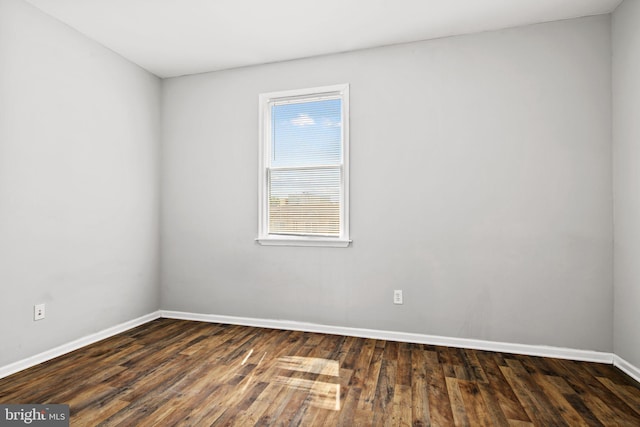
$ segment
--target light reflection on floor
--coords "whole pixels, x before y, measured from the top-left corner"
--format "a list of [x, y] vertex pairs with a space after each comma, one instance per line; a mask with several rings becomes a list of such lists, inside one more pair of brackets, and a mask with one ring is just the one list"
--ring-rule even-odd
[[313, 373], [324, 375], [335, 376], [339, 376], [339, 366], [338, 361], [319, 358], [292, 356], [283, 356], [278, 359], [278, 368], [282, 369]]
[[293, 378], [281, 376], [276, 378], [276, 382], [290, 388], [300, 391], [308, 392], [309, 394], [311, 405], [325, 409], [340, 410], [340, 384], [335, 384], [324, 382], [299, 378]]
[[[327, 377], [331, 377], [329, 381], [336, 381], [330, 382], [291, 377], [284, 375], [278, 375], [275, 379], [276, 383], [295, 390], [305, 392], [309, 394], [309, 401], [311, 405], [324, 409], [334, 410], [339, 411], [341, 406], [340, 399], [339, 368], [339, 361], [320, 358], [293, 356], [283, 356], [278, 358], [275, 367], [277, 369], [287, 371], [291, 374], [293, 372], [297, 372], [321, 375]], [[254, 369], [247, 378], [242, 389], [243, 394], [248, 389], [249, 385], [253, 383], [256, 369]], [[240, 366], [244, 366], [252, 355], [255, 350], [251, 349], [247, 353], [240, 364]], [[266, 351], [257, 363], [256, 368], [258, 368], [264, 360], [266, 356]]]
[[[340, 384], [300, 378], [293, 378], [285, 376], [278, 376], [276, 380], [279, 383], [293, 389], [308, 392], [310, 397], [310, 403], [314, 406], [325, 409], [340, 410]], [[283, 356], [278, 359], [277, 368], [285, 370], [310, 373], [329, 376], [338, 381], [339, 377], [339, 365], [338, 361], [319, 358], [292, 356]]]

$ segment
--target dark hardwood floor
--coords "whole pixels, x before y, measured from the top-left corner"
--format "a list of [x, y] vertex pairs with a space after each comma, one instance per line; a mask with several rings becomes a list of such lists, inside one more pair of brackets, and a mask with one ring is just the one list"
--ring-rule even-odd
[[165, 319], [160, 319], [0, 380], [0, 403], [65, 403], [70, 405], [72, 426], [118, 425], [131, 426], [211, 425], [402, 426], [494, 425], [499, 426], [640, 426], [640, 385], [613, 366], [601, 364], [339, 336]]

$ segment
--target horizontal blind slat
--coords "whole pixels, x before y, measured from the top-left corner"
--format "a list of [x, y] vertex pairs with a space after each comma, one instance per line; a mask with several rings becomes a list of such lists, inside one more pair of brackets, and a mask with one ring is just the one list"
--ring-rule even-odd
[[340, 203], [341, 167], [319, 167], [321, 168], [290, 169], [282, 168], [269, 171], [269, 232], [275, 234], [303, 234], [325, 236], [340, 236]]

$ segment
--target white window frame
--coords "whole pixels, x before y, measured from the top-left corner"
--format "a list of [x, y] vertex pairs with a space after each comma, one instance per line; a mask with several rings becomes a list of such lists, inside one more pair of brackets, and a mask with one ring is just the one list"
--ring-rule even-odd
[[[347, 247], [351, 243], [349, 231], [349, 84], [344, 84], [311, 88], [265, 93], [259, 95], [259, 198], [258, 202], [259, 212], [259, 228], [257, 242], [262, 245], [285, 246]], [[268, 224], [269, 212], [268, 189], [268, 180], [267, 175], [271, 157], [271, 117], [272, 105], [280, 102], [321, 99], [327, 97], [339, 97], [342, 101], [342, 171], [340, 209], [341, 221], [340, 236], [334, 237], [299, 235], [301, 236], [274, 234], [269, 234]]]

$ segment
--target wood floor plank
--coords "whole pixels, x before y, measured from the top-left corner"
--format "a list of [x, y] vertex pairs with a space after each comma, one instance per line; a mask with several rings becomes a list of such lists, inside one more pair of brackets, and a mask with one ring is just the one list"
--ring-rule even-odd
[[116, 399], [112, 399], [102, 406], [96, 406], [86, 407], [82, 410], [78, 411], [73, 414], [73, 421], [74, 425], [83, 426], [93, 426], [98, 425], [101, 421], [122, 410], [129, 405], [129, 402]]
[[609, 365], [370, 339], [168, 319], [158, 319], [0, 380], [0, 403], [65, 403], [70, 405], [71, 425], [86, 426], [364, 426], [563, 426], [640, 426], [640, 385], [621, 371]]
[[281, 386], [277, 392], [272, 392], [272, 394], [268, 396], [268, 406], [257, 421], [255, 425], [266, 426], [280, 424], [282, 424], [281, 415], [282, 411], [283, 411], [294, 393], [294, 390], [285, 386]]
[[537, 425], [552, 425], [565, 426], [567, 425], [558, 413], [552, 409], [548, 400], [541, 398], [540, 393], [534, 388], [532, 383], [521, 370], [519, 371], [517, 367], [517, 361], [509, 361], [508, 367], [501, 367], [501, 370], [517, 396], [530, 419]]
[[529, 422], [530, 420], [526, 412], [517, 398], [513, 390], [507, 381], [499, 367], [498, 363], [502, 363], [505, 366], [504, 358], [494, 353], [486, 352], [478, 352], [477, 356], [490, 385], [491, 395], [497, 399], [502, 412], [507, 420]]
[[340, 364], [341, 368], [348, 369], [354, 371], [356, 362], [361, 355], [363, 346], [365, 342], [365, 340], [353, 337], [348, 337], [351, 339], [351, 343], [345, 356], [340, 360]]
[[353, 366], [354, 371], [351, 379], [350, 386], [356, 387], [362, 389], [365, 383], [365, 378], [371, 364], [371, 360], [373, 356], [375, 348], [375, 340], [369, 339], [364, 339], [360, 348], [359, 356]]
[[372, 411], [375, 399], [375, 395], [380, 372], [382, 366], [382, 362], [384, 347], [380, 347], [376, 344], [370, 364], [369, 364], [366, 376], [364, 380], [360, 402], [358, 408], [363, 410]]
[[454, 420], [445, 374], [442, 366], [439, 361], [440, 352], [436, 351], [424, 351], [423, 353], [426, 366], [428, 391], [430, 421], [432, 425], [452, 425]]
[[403, 386], [411, 386], [412, 369], [411, 358], [411, 351], [410, 344], [406, 343], [399, 343], [398, 347], [397, 364], [397, 371], [396, 384]]
[[593, 395], [589, 395], [584, 397], [585, 404], [604, 426], [627, 426], [631, 427], [633, 426], [637, 427], [638, 423], [630, 419], [623, 413], [617, 411], [605, 403], [597, 396]]
[[561, 415], [568, 425], [573, 426], [587, 426], [588, 424], [563, 395], [560, 389], [558, 389], [548, 378], [551, 376], [540, 374], [532, 375], [533, 380], [537, 383], [548, 397], [551, 403]]
[[467, 369], [472, 375], [473, 381], [477, 383], [487, 383], [488, 379], [486, 374], [478, 358], [479, 351], [470, 349], [464, 351], [465, 360]]
[[497, 426], [508, 426], [509, 424], [505, 414], [503, 411], [497, 396], [494, 392], [490, 384], [486, 383], [479, 383], [478, 387], [486, 406], [487, 416], [490, 421], [490, 425]]
[[449, 398], [449, 403], [452, 409], [453, 419], [456, 426], [470, 426], [469, 418], [465, 408], [464, 401], [458, 383], [458, 379], [451, 377], [447, 377], [446, 381]]
[[458, 380], [458, 386], [462, 395], [468, 417], [472, 425], [477, 426], [489, 426], [493, 425], [489, 416], [489, 411], [479, 388], [478, 383], [472, 381]]
[[342, 404], [342, 407], [338, 414], [338, 418], [336, 424], [337, 427], [349, 427], [354, 425], [355, 415], [357, 407], [358, 402], [360, 398], [361, 393], [361, 389], [353, 387], [350, 387]]
[[640, 391], [637, 387], [615, 384], [611, 379], [604, 377], [597, 377], [598, 380], [613, 393], [617, 396], [637, 414], [640, 415]]
[[226, 384], [219, 385], [212, 387], [211, 394], [207, 395], [204, 400], [190, 407], [191, 411], [183, 420], [179, 420], [175, 425], [182, 426], [211, 426], [221, 415], [228, 408], [225, 400], [218, 397], [227, 395], [232, 392], [233, 387]]
[[510, 427], [532, 427], [535, 425], [532, 423], [519, 420], [510, 420], [512, 419], [508, 420], [509, 424]]
[[[383, 357], [373, 403], [374, 417], [374, 424], [379, 425], [384, 425], [386, 421], [390, 421], [393, 408], [397, 367], [397, 362], [393, 358], [385, 359]], [[390, 357], [397, 357], [397, 346], [391, 346], [394, 356]]]
[[411, 358], [411, 391], [412, 425], [416, 427], [421, 427], [430, 425], [430, 415], [428, 389], [427, 376], [427, 367], [423, 350], [416, 348], [412, 348], [410, 356]]
[[587, 412], [583, 417], [592, 416], [596, 418], [604, 425], [630, 425], [640, 425], [627, 404], [603, 385], [599, 380], [592, 376], [590, 372], [592, 364], [587, 362], [575, 365], [575, 362], [556, 359], [549, 359], [548, 363], [554, 365], [556, 369], [563, 373], [563, 377], [579, 396], [579, 399], [573, 399], [573, 407], [577, 407], [585, 408]]
[[[529, 396], [532, 400], [536, 409], [536, 415], [545, 423], [555, 422], [558, 425], [566, 425], [560, 413], [552, 403], [548, 397], [535, 381], [531, 373], [536, 373], [535, 369], [527, 370], [520, 357], [516, 355], [516, 358], [509, 358], [506, 363], [513, 371], [517, 380], [525, 387]], [[531, 358], [526, 358], [526, 360], [531, 360]]]
[[411, 395], [412, 391], [410, 386], [406, 385], [397, 385], [394, 395], [393, 408], [389, 418], [391, 425], [395, 426], [406, 427], [412, 426], [412, 402]]

